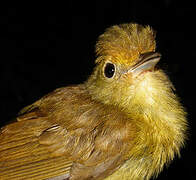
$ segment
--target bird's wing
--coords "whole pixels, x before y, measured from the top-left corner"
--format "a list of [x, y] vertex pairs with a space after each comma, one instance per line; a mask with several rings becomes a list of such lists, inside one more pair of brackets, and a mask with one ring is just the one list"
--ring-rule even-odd
[[[70, 176], [74, 179], [97, 179], [102, 178], [110, 174], [125, 161], [124, 153], [130, 149], [129, 141], [134, 138], [134, 127], [129, 123], [129, 119], [122, 113], [116, 113], [115, 108], [107, 108], [102, 105], [91, 102], [88, 98], [84, 97], [80, 94], [78, 95], [79, 99], [74, 95], [74, 100], [61, 99], [53, 97], [56, 95], [52, 93], [52, 97], [47, 96], [42, 102], [38, 102], [24, 110], [18, 118], [18, 122], [10, 124], [1, 129], [0, 134], [0, 179], [51, 179], [54, 177], [59, 177], [59, 179], [64, 179]], [[73, 98], [73, 93], [69, 96], [63, 96]], [[61, 94], [58, 90], [56, 93]]]
[[62, 156], [52, 156], [52, 155], [47, 145], [42, 145], [39, 140], [44, 131], [53, 126], [52, 124], [48, 122], [46, 118], [38, 118], [36, 119], [30, 119], [27, 121], [21, 121], [8, 125], [1, 129], [0, 134], [0, 179], [45, 179], [69, 173], [70, 168], [72, 164], [72, 162]]

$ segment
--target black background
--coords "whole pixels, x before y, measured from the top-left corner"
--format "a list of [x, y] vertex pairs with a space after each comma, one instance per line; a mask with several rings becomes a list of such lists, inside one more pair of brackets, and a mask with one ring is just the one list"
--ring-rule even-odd
[[39, 4], [20, 4], [9, 6], [2, 6], [3, 10], [0, 17], [0, 77], [0, 108], [1, 118], [0, 123], [3, 124], [16, 116], [17, 112], [23, 107], [34, 102], [45, 94], [59, 87], [83, 82], [91, 72], [94, 65], [94, 47], [97, 37], [104, 32], [105, 28], [115, 24], [134, 22], [151, 25], [157, 32], [157, 50], [162, 53], [162, 59], [159, 64], [167, 73], [173, 82], [182, 101], [188, 112], [188, 119], [190, 127], [189, 133], [190, 133], [186, 148], [182, 150], [182, 157], [174, 161], [169, 168], [164, 170], [158, 178], [159, 180], [166, 179], [196, 179], [194, 173], [195, 169], [195, 150], [194, 141], [195, 135], [194, 130], [196, 126], [194, 121], [195, 83], [195, 62], [196, 58], [195, 47], [196, 36], [195, 25], [195, 5], [187, 1], [174, 1], [170, 0], [150, 1], [133, 0], [125, 1], [122, 0], [114, 1], [107, 0], [103, 1], [70, 1], [66, 0], [64, 5], [51, 3]]

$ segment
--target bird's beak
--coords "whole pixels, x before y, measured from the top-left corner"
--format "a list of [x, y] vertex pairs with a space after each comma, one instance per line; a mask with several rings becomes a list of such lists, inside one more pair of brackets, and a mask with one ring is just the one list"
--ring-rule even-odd
[[151, 71], [154, 70], [155, 65], [158, 63], [161, 57], [161, 54], [160, 54], [156, 52], [149, 52], [147, 53], [141, 54], [139, 58], [137, 63], [130, 68], [129, 72], [130, 72], [135, 76], [136, 76], [142, 73], [147, 71]]

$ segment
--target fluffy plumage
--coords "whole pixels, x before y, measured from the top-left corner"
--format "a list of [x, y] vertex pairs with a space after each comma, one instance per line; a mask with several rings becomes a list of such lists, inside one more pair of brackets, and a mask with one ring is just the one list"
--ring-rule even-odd
[[107, 60], [111, 59], [117, 63], [125, 64], [127, 65], [131, 65], [139, 56], [141, 54], [148, 52], [154, 52], [156, 47], [155, 37], [155, 33], [150, 26], [146, 26], [145, 29], [142, 25], [136, 24], [122, 24], [118, 26], [117, 25], [106, 29], [105, 33], [100, 36], [96, 45], [96, 52], [98, 57], [96, 61], [97, 62], [101, 61], [102, 60]]
[[[96, 60], [96, 66], [92, 74], [85, 83], [78, 85], [58, 89], [40, 99], [33, 104], [23, 109], [17, 118], [17, 121], [2, 128], [0, 132], [0, 179], [68, 179], [72, 180], [97, 179], [117, 180], [136, 179], [149, 179], [153, 176], [157, 176], [164, 166], [170, 162], [176, 154], [180, 155], [180, 149], [184, 144], [187, 126], [186, 119], [186, 114], [176, 95], [172, 91], [172, 85], [165, 73], [161, 70], [154, 68], [156, 57], [151, 55], [155, 53], [155, 34], [149, 26], [145, 27], [137, 24], [123, 24], [118, 26], [114, 26], [106, 30], [104, 34], [100, 36], [96, 46], [97, 59]], [[109, 62], [115, 68], [109, 73], [114, 72], [113, 77], [107, 78], [105, 72], [105, 68]], [[143, 55], [150, 57], [144, 60]]]

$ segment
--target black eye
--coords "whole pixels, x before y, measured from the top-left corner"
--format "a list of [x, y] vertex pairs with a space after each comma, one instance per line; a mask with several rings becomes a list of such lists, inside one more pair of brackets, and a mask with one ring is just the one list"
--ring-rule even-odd
[[105, 65], [104, 74], [107, 78], [112, 78], [115, 72], [115, 67], [112, 63], [108, 63]]

